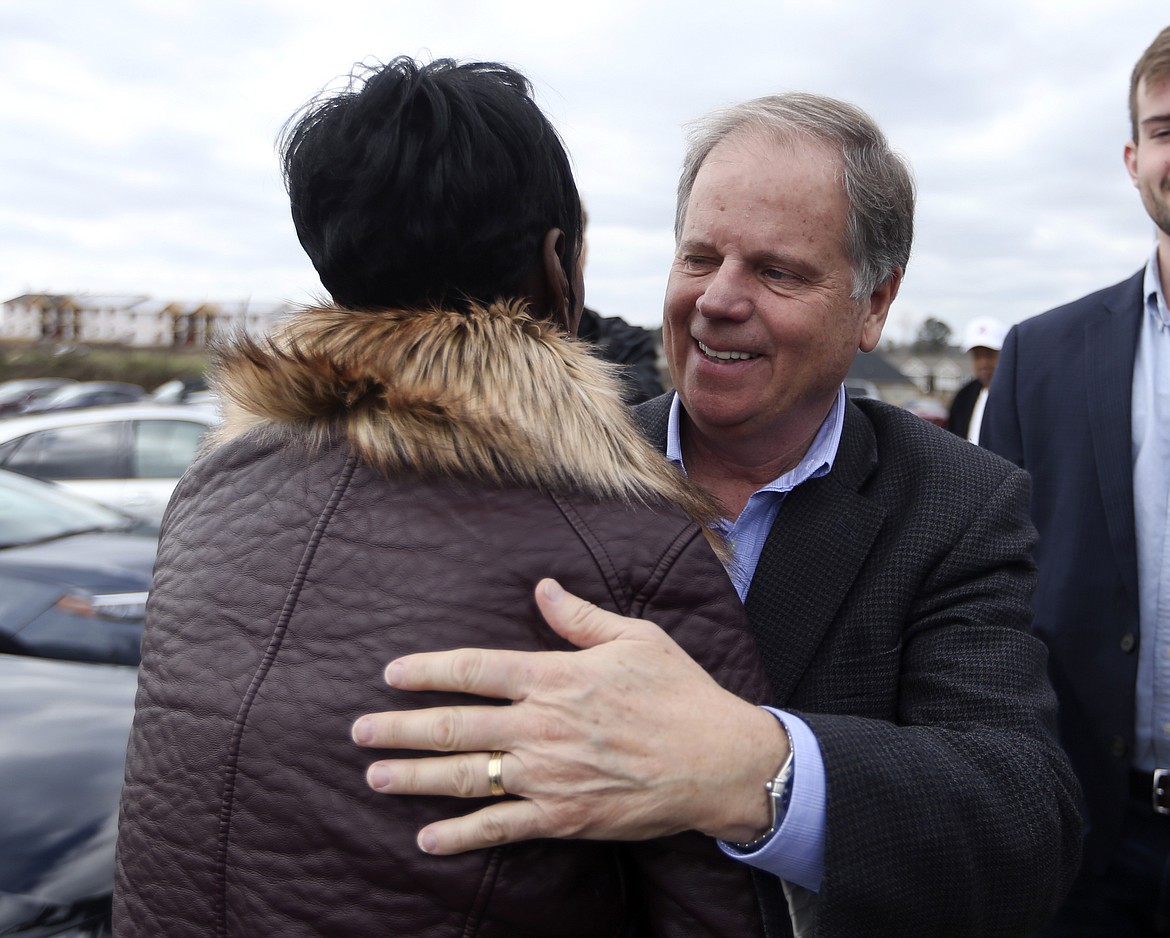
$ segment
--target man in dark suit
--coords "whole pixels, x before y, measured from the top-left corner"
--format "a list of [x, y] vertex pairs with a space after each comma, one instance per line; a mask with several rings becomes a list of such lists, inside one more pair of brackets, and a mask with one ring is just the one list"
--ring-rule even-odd
[[1034, 597], [1035, 631], [1050, 647], [1050, 673], [1060, 701], [1060, 736], [1083, 786], [1087, 824], [1082, 878], [1047, 935], [1170, 935], [1170, 582], [1170, 555], [1167, 551], [1167, 494], [1170, 487], [1170, 323], [1164, 286], [1170, 276], [1170, 31], [1167, 27], [1141, 57], [1132, 74], [1130, 96], [1132, 138], [1125, 146], [1125, 164], [1157, 229], [1156, 248], [1144, 268], [1126, 281], [1017, 325], [1007, 336], [985, 414], [981, 443], [1025, 468], [1033, 477], [1032, 516], [1041, 535], [1036, 555], [1040, 575]]
[[392, 794], [517, 795], [422, 829], [419, 847], [436, 855], [538, 837], [641, 838], [695, 828], [721, 840], [727, 855], [754, 867], [769, 934], [833, 936], [1020, 935], [1043, 924], [1073, 877], [1080, 843], [1075, 780], [1054, 736], [1054, 697], [1044, 674], [1044, 646], [1027, 632], [1033, 574], [1026, 474], [1003, 460], [881, 401], [848, 401], [842, 386], [853, 355], [876, 346], [911, 250], [914, 194], [910, 174], [867, 114], [841, 101], [791, 93], [760, 99], [716, 113], [695, 127], [679, 188], [676, 247], [664, 308], [664, 345], [677, 393], [645, 403], [637, 411], [648, 437], [727, 510], [723, 528], [736, 550], [728, 570], [745, 604], [774, 692], [774, 707], [757, 708], [723, 691], [652, 623], [601, 611], [543, 580], [535, 597], [551, 626], [584, 649], [572, 654], [527, 654], [474, 649], [414, 656], [391, 663], [386, 676], [398, 688], [464, 690], [514, 701], [510, 707], [428, 709], [363, 716], [353, 732], [361, 745], [450, 751], [453, 755], [375, 762], [368, 777], [374, 789]]

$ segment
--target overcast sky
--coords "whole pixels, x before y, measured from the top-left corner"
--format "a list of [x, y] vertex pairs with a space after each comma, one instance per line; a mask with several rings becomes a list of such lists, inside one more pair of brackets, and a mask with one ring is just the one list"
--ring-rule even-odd
[[1129, 74], [1137, 57], [1170, 18], [1167, 0], [975, 0], [954, 4], [930, 0], [703, 0], [597, 0], [561, 5], [495, 0], [156, 0], [0, 0], [0, 300], [28, 292], [142, 293], [169, 300], [311, 300], [321, 289], [294, 236], [273, 144], [285, 119], [358, 61], [409, 55], [505, 61], [526, 73], [569, 148], [590, 216], [587, 292], [591, 307], [643, 325], [657, 325], [672, 248], [673, 200], [687, 121], [717, 106], [777, 91], [808, 90], [840, 97], [868, 109], [912, 165], [920, 191], [915, 250], [886, 338], [910, 339], [927, 316], [941, 318], [957, 330], [974, 315], [995, 315], [1011, 323], [1121, 279], [1141, 266], [1153, 245], [1152, 227], [1122, 165]]

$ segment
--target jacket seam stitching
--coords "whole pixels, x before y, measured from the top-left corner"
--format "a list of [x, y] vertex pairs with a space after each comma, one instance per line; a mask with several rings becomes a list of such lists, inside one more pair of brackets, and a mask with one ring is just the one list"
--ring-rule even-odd
[[492, 849], [477, 893], [462, 932], [462, 938], [471, 938], [479, 932], [483, 917], [500, 872], [505, 847], [498, 847]]
[[680, 531], [663, 552], [657, 564], [641, 586], [634, 598], [634, 603], [631, 609], [634, 615], [641, 617], [645, 608], [661, 587], [666, 577], [681, 555], [703, 533], [695, 526], [687, 526]]
[[553, 491], [550, 496], [570, 526], [586, 546], [598, 566], [604, 581], [616, 608], [626, 615], [630, 608], [627, 589], [619, 592], [617, 588], [620, 583], [617, 567], [606, 550], [603, 542], [597, 537], [572, 504]]
[[347, 460], [307, 542], [268, 645], [243, 697], [235, 719], [227, 760], [222, 775], [223, 783], [215, 865], [215, 934], [221, 938], [227, 937], [227, 856], [229, 849], [239, 763], [239, 754], [249, 713], [262, 684], [273, 665], [281, 646], [310, 568], [325, 531], [350, 483], [357, 466], [356, 458], [351, 455]]

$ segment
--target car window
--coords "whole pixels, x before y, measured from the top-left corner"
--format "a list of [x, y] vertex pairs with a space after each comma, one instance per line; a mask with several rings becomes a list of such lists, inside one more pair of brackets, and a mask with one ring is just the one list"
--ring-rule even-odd
[[21, 443], [3, 463], [6, 468], [39, 478], [55, 480], [106, 479], [126, 478], [129, 469], [127, 426], [125, 420], [105, 423], [82, 425], [40, 431], [26, 435]]
[[190, 421], [172, 420], [142, 420], [136, 422], [136, 440], [134, 454], [134, 476], [140, 478], [176, 478], [182, 475], [193, 459], [199, 443], [208, 428], [203, 424]]
[[0, 478], [0, 548], [15, 546], [63, 536], [81, 531], [94, 529], [115, 530], [127, 527], [128, 519], [116, 512], [45, 483], [4, 473]]
[[100, 405], [133, 402], [139, 400], [141, 395], [134, 392], [114, 389], [100, 392], [93, 397], [91, 402], [96, 405]]
[[64, 386], [53, 391], [46, 395], [42, 398], [46, 403], [51, 402], [55, 404], [61, 402], [67, 402], [73, 400], [82, 396], [86, 393], [85, 389], [74, 386]]

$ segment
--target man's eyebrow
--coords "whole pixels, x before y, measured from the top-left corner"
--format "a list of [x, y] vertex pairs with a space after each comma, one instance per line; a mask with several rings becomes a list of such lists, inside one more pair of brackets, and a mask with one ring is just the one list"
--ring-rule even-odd
[[1170, 113], [1166, 114], [1162, 114], [1152, 115], [1143, 119], [1139, 122], [1139, 126], [1144, 127], [1155, 124], [1159, 124], [1170, 123]]
[[790, 266], [799, 263], [798, 259], [786, 254], [782, 254], [769, 250], [762, 250], [754, 254], [752, 258], [756, 263], [769, 266]]

